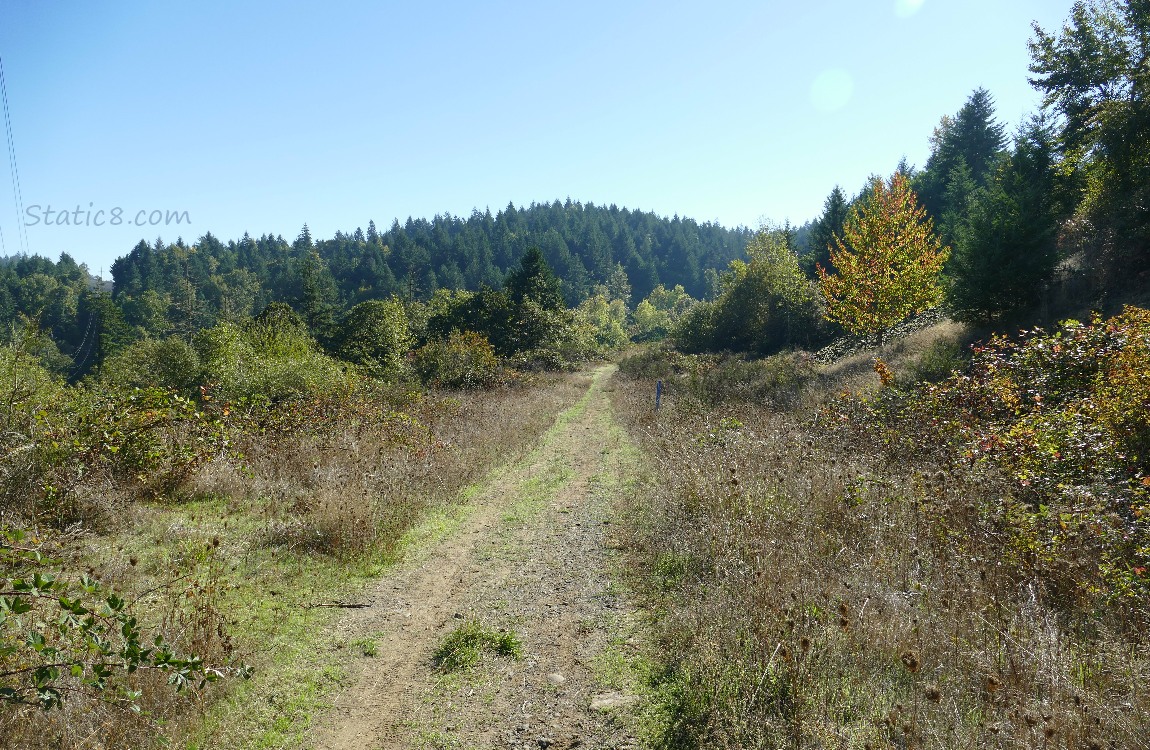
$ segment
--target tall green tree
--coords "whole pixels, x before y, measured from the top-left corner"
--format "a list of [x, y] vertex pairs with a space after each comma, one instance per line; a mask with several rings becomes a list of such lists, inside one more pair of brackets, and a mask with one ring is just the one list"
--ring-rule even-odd
[[1038, 117], [1028, 122], [1018, 133], [1012, 155], [1000, 168], [987, 188], [974, 199], [968, 216], [957, 230], [957, 241], [948, 271], [951, 281], [946, 295], [958, 319], [981, 324], [991, 323], [1014, 311], [1024, 310], [1035, 304], [1053, 275], [1058, 259], [1057, 232], [1065, 213], [1058, 198], [1058, 166], [1055, 155], [1055, 133], [1046, 118]]
[[74, 356], [75, 366], [72, 376], [77, 378], [92, 372], [99, 372], [104, 362], [131, 344], [135, 338], [132, 329], [125, 320], [120, 308], [114, 301], [111, 295], [101, 290], [89, 290], [79, 300], [78, 317], [86, 323], [86, 332], [84, 341]]
[[545, 260], [542, 251], [537, 247], [531, 247], [527, 251], [516, 268], [509, 273], [504, 284], [504, 290], [513, 304], [522, 304], [528, 301], [536, 302], [543, 310], [553, 311], [565, 309], [560, 281]]
[[1048, 33], [1036, 25], [1030, 45], [1032, 84], [1044, 94], [1044, 105], [1061, 118], [1060, 149], [1068, 164], [1075, 166], [1085, 185], [1079, 212], [1098, 232], [1100, 259], [1109, 272], [1110, 281], [1150, 268], [1150, 63], [1150, 4], [1145, 0], [1092, 0], [1076, 3], [1066, 24], [1058, 32]]
[[944, 203], [945, 209], [936, 223], [940, 237], [944, 243], [954, 244], [963, 227], [968, 223], [971, 211], [974, 205], [986, 189], [986, 185], [979, 185], [974, 179], [972, 173], [964, 158], [959, 160], [951, 171], [947, 182]]
[[313, 249], [306, 252], [296, 263], [299, 288], [296, 304], [312, 335], [321, 341], [326, 341], [332, 335], [336, 317], [338, 294], [334, 280], [326, 264], [316, 251]]
[[840, 186], [836, 185], [824, 202], [823, 212], [811, 227], [809, 238], [810, 252], [803, 256], [802, 265], [809, 278], [817, 278], [816, 267], [820, 265], [825, 268], [833, 270], [830, 260], [830, 251], [835, 242], [835, 237], [841, 237], [843, 226], [849, 210], [849, 205]]
[[[915, 177], [913, 186], [929, 216], [940, 222], [949, 211], [961, 211], [964, 207], [954, 205], [948, 200], [955, 192], [951, 185], [952, 180], [967, 177], [978, 187], [983, 187], [989, 182], [998, 161], [1004, 154], [1008, 142], [1005, 127], [996, 120], [993, 98], [987, 90], [980, 88], [974, 91], [954, 116], [944, 116], [931, 138], [931, 154], [922, 172]], [[952, 240], [943, 231], [943, 241]]]

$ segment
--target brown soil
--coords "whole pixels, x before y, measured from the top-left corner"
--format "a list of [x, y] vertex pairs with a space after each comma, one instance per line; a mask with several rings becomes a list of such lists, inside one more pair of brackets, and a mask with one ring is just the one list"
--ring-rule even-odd
[[[615, 425], [604, 387], [614, 367], [596, 369], [583, 399], [557, 421], [529, 456], [494, 473], [457, 515], [457, 527], [422, 545], [364, 595], [369, 607], [349, 611], [336, 637], [374, 655], [358, 657], [351, 684], [316, 723], [312, 741], [317, 748], [621, 748], [638, 746], [623, 720], [636, 698], [618, 691], [603, 665], [606, 651], [633, 648], [626, 635], [635, 627], [626, 602], [613, 590], [609, 574], [610, 500], [633, 470], [630, 446]], [[471, 618], [491, 628], [511, 630], [523, 641], [520, 661], [488, 654], [473, 670], [445, 673], [434, 666], [432, 654], [453, 629]]]

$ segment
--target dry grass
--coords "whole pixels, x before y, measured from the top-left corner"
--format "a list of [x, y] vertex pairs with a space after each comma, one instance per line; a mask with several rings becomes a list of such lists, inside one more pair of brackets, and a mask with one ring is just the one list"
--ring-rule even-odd
[[[451, 506], [462, 490], [499, 465], [528, 450], [564, 407], [571, 405], [586, 387], [578, 375], [541, 379], [532, 385], [484, 392], [430, 395], [407, 405], [403, 413], [369, 423], [360, 420], [317, 431], [248, 437], [241, 462], [222, 455], [169, 496], [148, 502], [122, 497], [92, 500], [106, 507], [101, 525], [69, 535], [59, 552], [73, 571], [87, 571], [135, 600], [136, 615], [181, 648], [194, 650], [214, 664], [242, 657], [257, 668], [251, 684], [213, 686], [176, 695], [158, 674], [132, 676], [128, 684], [143, 691], [137, 712], [77, 697], [55, 712], [0, 705], [0, 748], [144, 748], [166, 743], [220, 747], [253, 746], [284, 732], [272, 725], [285, 720], [302, 727], [318, 686], [335, 684], [306, 661], [318, 658], [320, 629], [330, 611], [310, 607], [350, 596], [397, 555], [399, 538], [429, 509]], [[225, 697], [231, 708], [203, 724]]]
[[255, 501], [266, 520], [264, 542], [338, 555], [354, 555], [370, 549], [387, 553], [416, 519], [428, 509], [453, 502], [458, 492], [542, 433], [561, 406], [576, 398], [578, 391], [574, 378], [553, 380], [548, 386], [429, 396], [378, 430], [358, 429], [280, 439], [273, 443], [256, 443], [246, 450], [246, 467], [254, 476], [239, 484], [234, 467], [226, 464], [200, 476], [192, 489]]
[[820, 394], [840, 392], [846, 390], [854, 392], [872, 390], [877, 384], [872, 363], [876, 357], [896, 364], [895, 374], [901, 379], [908, 379], [922, 374], [924, 357], [928, 359], [931, 353], [947, 348], [960, 352], [972, 341], [972, 335], [967, 326], [947, 320], [916, 331], [905, 337], [892, 340], [880, 347], [862, 349], [850, 355], [829, 362], [820, 371]]
[[[657, 692], [665, 698], [666, 728], [652, 743], [660, 747], [771, 748], [990, 747], [1029, 748], [1150, 747], [1150, 658], [1144, 634], [1123, 629], [1124, 612], [1082, 611], [1069, 591], [1055, 595], [1006, 556], [1001, 520], [986, 512], [1003, 488], [987, 476], [951, 466], [896, 460], [863, 446], [843, 445], [802, 407], [782, 412], [766, 402], [708, 405], [696, 398], [671, 398], [657, 415], [651, 408], [652, 382], [621, 378], [614, 406], [651, 462], [654, 479], [628, 509], [635, 587], [646, 592], [667, 659]], [[803, 404], [819, 403], [826, 397], [816, 389], [877, 385], [867, 352], [811, 379]], [[958, 338], [961, 331], [943, 328], [882, 352], [897, 372], [911, 372], [939, 335]]]

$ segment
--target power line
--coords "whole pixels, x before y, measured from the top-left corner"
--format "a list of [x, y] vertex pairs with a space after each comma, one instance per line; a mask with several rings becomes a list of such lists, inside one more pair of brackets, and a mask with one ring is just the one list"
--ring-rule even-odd
[[76, 351], [77, 358], [83, 353], [83, 357], [75, 361], [72, 370], [73, 375], [80, 372], [82, 367], [87, 363], [93, 352], [95, 347], [93, 346], [85, 350], [88, 344], [89, 338], [93, 332], [95, 321], [95, 312], [89, 309], [87, 328], [86, 326], [84, 337]]
[[14, 142], [14, 138], [7, 92], [6, 79], [3, 68], [2, 59], [0, 57], [0, 98], [2, 98], [3, 109], [13, 186], [13, 193], [17, 215], [17, 240], [20, 244], [21, 251], [26, 255], [30, 254], [30, 246], [28, 241], [26, 227], [23, 221], [24, 210]]

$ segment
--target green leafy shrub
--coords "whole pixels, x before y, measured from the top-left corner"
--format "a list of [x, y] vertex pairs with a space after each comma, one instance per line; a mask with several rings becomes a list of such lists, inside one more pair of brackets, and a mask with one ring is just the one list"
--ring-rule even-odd
[[202, 363], [204, 381], [212, 383], [218, 398], [229, 401], [247, 403], [271, 403], [332, 393], [346, 388], [354, 377], [343, 370], [338, 362], [321, 352], [315, 342], [303, 328], [289, 325], [283, 326], [261, 323], [257, 321], [244, 329], [228, 322], [198, 332], [193, 343]]
[[689, 355], [665, 345], [641, 349], [622, 358], [619, 364], [620, 370], [630, 377], [651, 379], [666, 378], [676, 375], [683, 375], [697, 370], [700, 366], [701, 358], [696, 355]]
[[626, 304], [621, 300], [608, 300], [604, 295], [597, 295], [584, 300], [575, 311], [575, 325], [585, 324], [590, 331], [589, 353], [593, 354], [604, 353], [624, 347], [630, 340], [625, 328], [627, 315]]
[[[201, 392], [192, 398], [152, 384], [145, 388], [129, 388], [133, 377], [143, 377], [143, 370], [135, 367], [149, 355], [166, 351], [155, 342], [135, 350], [141, 357], [125, 357], [109, 379], [69, 386], [46, 372], [25, 352], [12, 346], [0, 351], [0, 450], [0, 487], [4, 490], [0, 509], [25, 519], [35, 518], [57, 524], [92, 518], [123, 497], [137, 495], [155, 496], [170, 491], [187, 480], [203, 463], [229, 449], [228, 409], [205, 399]], [[178, 344], [170, 350], [187, 353], [186, 347]]]
[[[64, 382], [44, 369], [35, 356], [18, 345], [0, 347], [0, 426], [4, 435], [0, 439], [10, 441], [16, 436], [10, 433], [26, 435], [35, 431], [36, 425], [44, 412], [58, 402], [65, 391]], [[13, 444], [8, 446], [10, 450], [18, 447]]]
[[950, 339], [939, 339], [931, 344], [913, 363], [911, 367], [911, 377], [913, 381], [937, 382], [948, 378], [956, 372], [965, 369], [970, 360], [968, 354], [957, 341]]
[[424, 381], [444, 387], [461, 389], [491, 387], [499, 381], [499, 364], [493, 346], [482, 335], [469, 331], [453, 331], [447, 338], [434, 340], [417, 350], [414, 355], [414, 368]]
[[520, 367], [556, 369], [566, 366], [571, 359], [583, 359], [595, 335], [595, 326], [586, 320], [578, 321], [574, 313], [565, 308], [559, 282], [547, 265], [538, 249], [533, 247], [524, 255], [519, 266], [507, 275], [502, 291], [484, 287], [476, 293], [437, 294], [427, 306], [426, 334], [432, 338], [446, 338], [454, 331], [471, 331], [485, 338], [493, 347], [497, 355]]
[[103, 363], [99, 378], [102, 383], [119, 388], [144, 388], [157, 386], [172, 389], [187, 396], [192, 396], [197, 392], [204, 375], [199, 356], [195, 349], [181, 338], [172, 336], [161, 339], [146, 339], [136, 342]]
[[685, 352], [698, 352], [707, 351], [713, 348], [714, 333], [717, 327], [720, 311], [715, 302], [705, 301], [697, 304], [688, 310], [679, 321], [670, 331], [670, 338], [679, 349]]
[[336, 350], [341, 358], [361, 365], [371, 376], [385, 378], [394, 377], [402, 371], [406, 355], [413, 342], [405, 308], [399, 300], [393, 298], [389, 300], [370, 300], [356, 305], [348, 311], [339, 325], [336, 335]]
[[0, 448], [5, 459], [0, 463], [0, 487], [3, 491], [2, 510], [19, 512], [27, 510], [28, 501], [42, 486], [42, 479], [47, 468], [41, 457], [44, 447], [43, 437], [48, 419], [65, 399], [67, 391], [62, 381], [51, 375], [33, 359], [31, 355], [16, 346], [0, 348]]
[[9, 507], [23, 513], [42, 514], [57, 525], [86, 517], [94, 510], [84, 504], [84, 498], [91, 487], [117, 488], [133, 495], [154, 496], [170, 492], [188, 479], [196, 469], [228, 448], [227, 414], [216, 408], [204, 409], [202, 404], [158, 387], [122, 393], [77, 386], [62, 393], [58, 401], [38, 412], [34, 430], [10, 437], [24, 442], [17, 456], [10, 454], [4, 463]]
[[57, 524], [84, 517], [90, 509], [83, 506], [84, 487], [118, 488], [149, 495], [166, 492], [184, 482], [203, 462], [227, 449], [226, 415], [219, 407], [155, 386], [134, 389], [111, 387], [104, 383], [65, 386], [18, 349], [0, 349], [0, 373], [4, 400], [0, 404], [0, 444], [5, 454], [0, 466], [0, 482], [4, 491], [2, 509], [27, 517], [39, 515]]
[[716, 300], [690, 307], [673, 330], [672, 337], [678, 347], [686, 352], [714, 352], [725, 351], [769, 354], [798, 345], [808, 346], [819, 341], [826, 334], [822, 306], [813, 284], [806, 279], [784, 230], [762, 230], [747, 245], [747, 261], [735, 260], [720, 278], [720, 289]]
[[42, 542], [22, 530], [0, 526], [0, 589], [0, 703], [24, 704], [47, 709], [58, 708], [75, 695], [131, 706], [142, 695], [131, 680], [134, 674], [153, 670], [168, 673], [168, 681], [178, 692], [188, 688], [199, 689], [227, 675], [250, 676], [250, 669], [244, 665], [208, 665], [201, 656], [180, 653], [160, 635], [149, 638], [131, 612], [133, 605], [85, 574], [73, 581], [56, 561], [42, 553]]
[[660, 283], [647, 298], [639, 302], [632, 314], [632, 338], [638, 342], [660, 340], [665, 338], [687, 312], [696, 304], [696, 300], [689, 296], [680, 284], [669, 290]]

